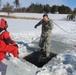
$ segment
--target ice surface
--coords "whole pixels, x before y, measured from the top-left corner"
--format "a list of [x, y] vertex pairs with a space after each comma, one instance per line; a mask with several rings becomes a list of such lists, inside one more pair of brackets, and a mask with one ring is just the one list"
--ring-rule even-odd
[[[76, 43], [76, 33], [75, 33], [76, 31], [76, 22], [70, 21], [66, 21], [66, 16], [68, 15], [60, 14], [61, 15], [57, 14], [49, 14], [49, 17], [53, 19], [56, 24], [65, 30], [66, 31], [71, 33], [69, 34], [65, 32], [59, 28], [54, 24], [54, 27], [52, 33], [52, 52], [55, 52], [59, 54], [56, 58], [54, 58], [41, 68], [40, 69], [33, 65], [34, 64], [28, 63], [26, 60], [25, 62], [15, 58], [12, 59], [12, 58], [7, 62], [9, 62], [7, 67], [5, 64], [0, 63], [0, 72], [4, 75], [5, 75], [6, 72], [6, 68], [7, 69], [7, 73], [6, 75], [32, 75], [30, 74], [34, 75], [36, 72], [36, 75], [75, 75], [76, 73], [76, 48], [74, 46]], [[18, 43], [19, 49], [20, 55], [19, 53], [20, 57], [23, 57], [28, 55], [28, 54], [34, 51], [39, 48], [38, 46], [38, 42], [40, 38], [39, 39], [41, 32], [41, 26], [36, 29], [34, 29], [34, 25], [40, 20], [29, 20], [13, 19], [7, 19], [6, 17], [6, 19], [8, 22], [9, 26], [8, 30], [9, 30], [11, 34], [10, 34], [14, 40]], [[13, 14], [15, 13], [11, 14], [12, 15], [20, 16], [31, 17], [42, 18], [42, 15], [44, 14], [38, 14], [26, 13], [22, 14], [18, 13], [17, 15], [17, 13]], [[8, 15], [5, 13], [0, 13], [0, 14], [5, 15], [3, 14]], [[72, 33], [73, 33], [75, 34], [71, 34]], [[26, 73], [28, 74], [25, 74]]]

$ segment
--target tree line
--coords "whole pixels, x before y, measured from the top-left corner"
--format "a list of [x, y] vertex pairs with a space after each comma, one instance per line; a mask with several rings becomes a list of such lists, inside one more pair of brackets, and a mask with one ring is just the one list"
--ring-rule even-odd
[[[13, 2], [14, 6], [12, 5], [8, 2], [5, 5], [3, 5], [3, 8], [1, 8], [1, 10], [0, 10], [1, 12], [7, 12], [9, 16], [9, 13], [12, 13], [12, 12], [30, 12], [30, 13], [60, 13], [60, 14], [73, 14], [73, 13], [76, 14], [76, 8], [73, 10], [69, 7], [68, 6], [62, 5], [61, 6], [58, 6], [58, 5], [53, 5], [53, 6], [48, 5], [47, 3], [46, 5], [39, 4], [37, 3], [37, 4], [32, 3], [29, 7], [26, 8], [26, 7], [20, 7], [20, 3], [19, 0], [14, 0], [14, 2]], [[0, 0], [0, 8], [2, 3], [2, 0]], [[15, 6], [15, 7], [14, 7]]]
[[27, 9], [28, 12], [32, 12], [35, 13], [33, 12], [38, 13], [44, 13], [42, 12], [49, 13], [55, 13], [59, 12], [61, 14], [71, 14], [73, 12], [70, 7], [63, 5], [62, 6], [54, 5], [51, 7], [50, 5], [46, 4], [47, 5], [35, 4], [31, 4]]

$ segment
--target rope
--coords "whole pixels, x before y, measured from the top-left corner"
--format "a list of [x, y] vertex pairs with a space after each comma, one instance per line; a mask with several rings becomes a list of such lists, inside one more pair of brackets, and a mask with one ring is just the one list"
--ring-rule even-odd
[[36, 39], [31, 42], [27, 42], [26, 44], [30, 44], [36, 42], [36, 40], [40, 38], [41, 37], [37, 37]]
[[75, 34], [76, 32], [74, 32], [72, 33], [65, 30], [59, 26], [58, 27], [58, 23], [57, 25], [53, 20], [51, 21], [59, 28], [63, 31], [69, 34]]
[[[51, 20], [55, 25], [63, 31], [69, 34], [75, 34], [76, 32], [70, 33], [72, 32], [68, 32], [59, 26], [58, 27], [58, 23], [57, 25], [53, 20]], [[36, 39], [31, 42], [26, 43], [29, 44], [34, 42], [41, 37], [37, 37]]]
[[37, 37], [36, 39], [31, 42], [32, 43], [36, 41], [36, 40], [40, 38], [41, 37]]

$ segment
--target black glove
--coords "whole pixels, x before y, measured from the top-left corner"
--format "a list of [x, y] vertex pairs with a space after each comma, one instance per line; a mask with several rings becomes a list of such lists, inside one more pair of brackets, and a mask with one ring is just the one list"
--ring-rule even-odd
[[35, 25], [34, 28], [37, 28], [37, 25]]
[[16, 46], [18, 49], [18, 45], [17, 44], [13, 45]]

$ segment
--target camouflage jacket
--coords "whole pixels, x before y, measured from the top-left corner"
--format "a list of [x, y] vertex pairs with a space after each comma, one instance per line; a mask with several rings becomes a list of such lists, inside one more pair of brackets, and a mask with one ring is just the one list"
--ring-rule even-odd
[[51, 31], [53, 28], [53, 24], [51, 20], [49, 19], [46, 23], [43, 19], [37, 24], [35, 25], [38, 26], [42, 25], [42, 34], [40, 35], [46, 36], [51, 35]]

